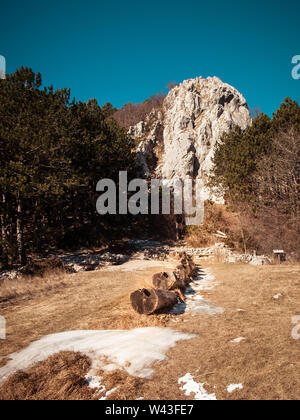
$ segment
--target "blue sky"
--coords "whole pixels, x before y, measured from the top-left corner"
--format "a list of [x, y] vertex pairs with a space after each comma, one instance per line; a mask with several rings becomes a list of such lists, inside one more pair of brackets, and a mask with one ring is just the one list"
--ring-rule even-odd
[[70, 87], [73, 96], [80, 100], [95, 98], [102, 104], [109, 101], [117, 108], [128, 102], [139, 102], [165, 88], [169, 81], [181, 81], [188, 78], [213, 75], [234, 86], [243, 93], [251, 107], [260, 106], [262, 111], [271, 115], [278, 107], [285, 97], [289, 96], [300, 102], [300, 80], [292, 80], [292, 56], [300, 55], [300, 0], [253, 0], [249, 2], [234, 0], [223, 1], [167, 0], [140, 1], [60, 0], [14, 0], [1, 0], [0, 55], [6, 56], [8, 73], [24, 65], [42, 73], [44, 84], [52, 84], [57, 88]]

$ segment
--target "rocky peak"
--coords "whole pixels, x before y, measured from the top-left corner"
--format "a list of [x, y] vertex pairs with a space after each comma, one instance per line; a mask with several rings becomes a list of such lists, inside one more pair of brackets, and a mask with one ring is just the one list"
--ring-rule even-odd
[[[218, 77], [209, 77], [205, 79], [201, 77], [185, 81], [171, 90], [165, 99], [161, 111], [153, 110], [146, 119], [130, 129], [130, 133], [137, 141], [141, 140], [138, 149], [139, 156], [144, 169], [145, 175], [156, 175], [167, 179], [193, 177], [205, 180], [212, 167], [212, 159], [216, 144], [220, 139], [223, 133], [232, 130], [236, 124], [245, 130], [251, 123], [251, 118], [245, 98], [233, 87], [224, 83]], [[155, 167], [152, 166], [155, 160]]]

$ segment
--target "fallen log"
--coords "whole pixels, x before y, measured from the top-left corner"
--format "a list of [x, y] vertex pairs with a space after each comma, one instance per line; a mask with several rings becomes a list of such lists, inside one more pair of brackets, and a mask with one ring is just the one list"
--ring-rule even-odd
[[193, 259], [191, 258], [188, 263], [191, 271], [192, 273], [192, 275], [194, 275], [196, 271], [196, 264], [195, 264]]
[[185, 277], [185, 280], [187, 284], [191, 283], [194, 279], [196, 268], [195, 264], [192, 262], [186, 262], [182, 261], [181, 264], [176, 267], [175, 273], [179, 272], [181, 277]]
[[185, 282], [183, 281], [181, 276], [176, 275], [175, 271], [171, 273], [163, 272], [162, 273], [158, 273], [153, 276], [152, 279], [152, 283], [155, 289], [166, 290], [172, 290], [185, 287]]
[[192, 258], [190, 257], [189, 257], [181, 260], [181, 264], [185, 269], [187, 273], [188, 276], [193, 276], [196, 268], [196, 266]]
[[186, 288], [191, 282], [192, 281], [190, 276], [188, 275], [187, 274], [186, 270], [182, 265], [178, 265], [175, 271], [175, 275], [179, 278], [181, 283], [183, 284], [184, 288]]
[[131, 303], [133, 308], [137, 313], [142, 314], [149, 315], [162, 309], [172, 308], [178, 301], [178, 297], [177, 293], [170, 291], [151, 289], [140, 289], [131, 294]]
[[178, 268], [180, 268], [184, 270], [186, 274], [186, 276], [191, 277], [193, 273], [191, 268], [189, 264], [185, 262], [181, 262], [181, 263]]

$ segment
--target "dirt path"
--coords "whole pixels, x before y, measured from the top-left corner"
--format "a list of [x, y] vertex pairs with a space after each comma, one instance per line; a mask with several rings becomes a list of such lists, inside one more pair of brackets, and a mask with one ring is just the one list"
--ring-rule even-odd
[[[300, 314], [300, 270], [299, 266], [257, 267], [242, 265], [215, 265], [206, 267], [214, 276], [218, 284], [200, 291], [206, 307], [223, 309], [213, 314], [209, 311], [187, 311], [183, 314], [140, 317], [131, 310], [128, 297], [131, 291], [146, 284], [154, 273], [170, 267], [161, 262], [161, 267], [148, 265], [143, 271], [137, 271], [137, 266], [131, 262], [126, 266], [117, 267], [112, 270], [93, 273], [82, 273], [70, 277], [60, 293], [34, 299], [11, 307], [7, 306], [1, 314], [7, 318], [7, 341], [0, 341], [0, 355], [4, 358], [9, 354], [48, 334], [76, 330], [127, 329], [158, 326], [169, 327], [185, 333], [197, 334], [196, 338], [180, 342], [168, 352], [168, 360], [155, 365], [154, 373], [151, 379], [137, 381], [127, 375], [119, 374], [103, 376], [109, 390], [121, 384], [120, 388], [111, 394], [111, 398], [184, 399], [204, 398], [214, 396], [218, 399], [298, 399], [300, 388], [300, 342], [292, 338], [292, 317]], [[193, 301], [203, 305], [200, 298]]]

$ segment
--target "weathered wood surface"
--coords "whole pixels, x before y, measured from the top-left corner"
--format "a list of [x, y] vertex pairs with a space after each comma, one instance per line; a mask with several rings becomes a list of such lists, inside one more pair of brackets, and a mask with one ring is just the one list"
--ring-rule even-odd
[[187, 276], [192, 277], [194, 276], [195, 271], [196, 267], [194, 262], [192, 258], [185, 258], [181, 260], [181, 264], [179, 265], [183, 266], [186, 272]]
[[179, 259], [180, 263], [173, 272], [163, 272], [155, 274], [152, 278], [152, 284], [153, 288], [147, 289], [140, 289], [131, 294], [131, 303], [134, 310], [140, 314], [150, 315], [160, 310], [171, 308], [178, 302], [178, 298], [184, 299], [183, 294], [184, 291], [189, 285], [192, 282], [196, 267], [192, 258], [187, 256], [186, 254], [181, 254]]
[[190, 281], [190, 276], [188, 276], [186, 270], [184, 266], [180, 265], [176, 267], [175, 271], [175, 275], [179, 278], [182, 285], [185, 288], [190, 284], [191, 280]]
[[137, 313], [142, 314], [148, 315], [152, 314], [157, 311], [163, 309], [171, 308], [177, 303], [178, 297], [177, 293], [170, 291], [161, 290], [153, 289], [141, 289], [131, 294], [131, 303], [133, 308]]
[[158, 273], [154, 275], [152, 279], [152, 283], [155, 289], [166, 290], [174, 290], [180, 288], [185, 287], [185, 283], [181, 276], [177, 274], [174, 272], [161, 272], [163, 273]]

